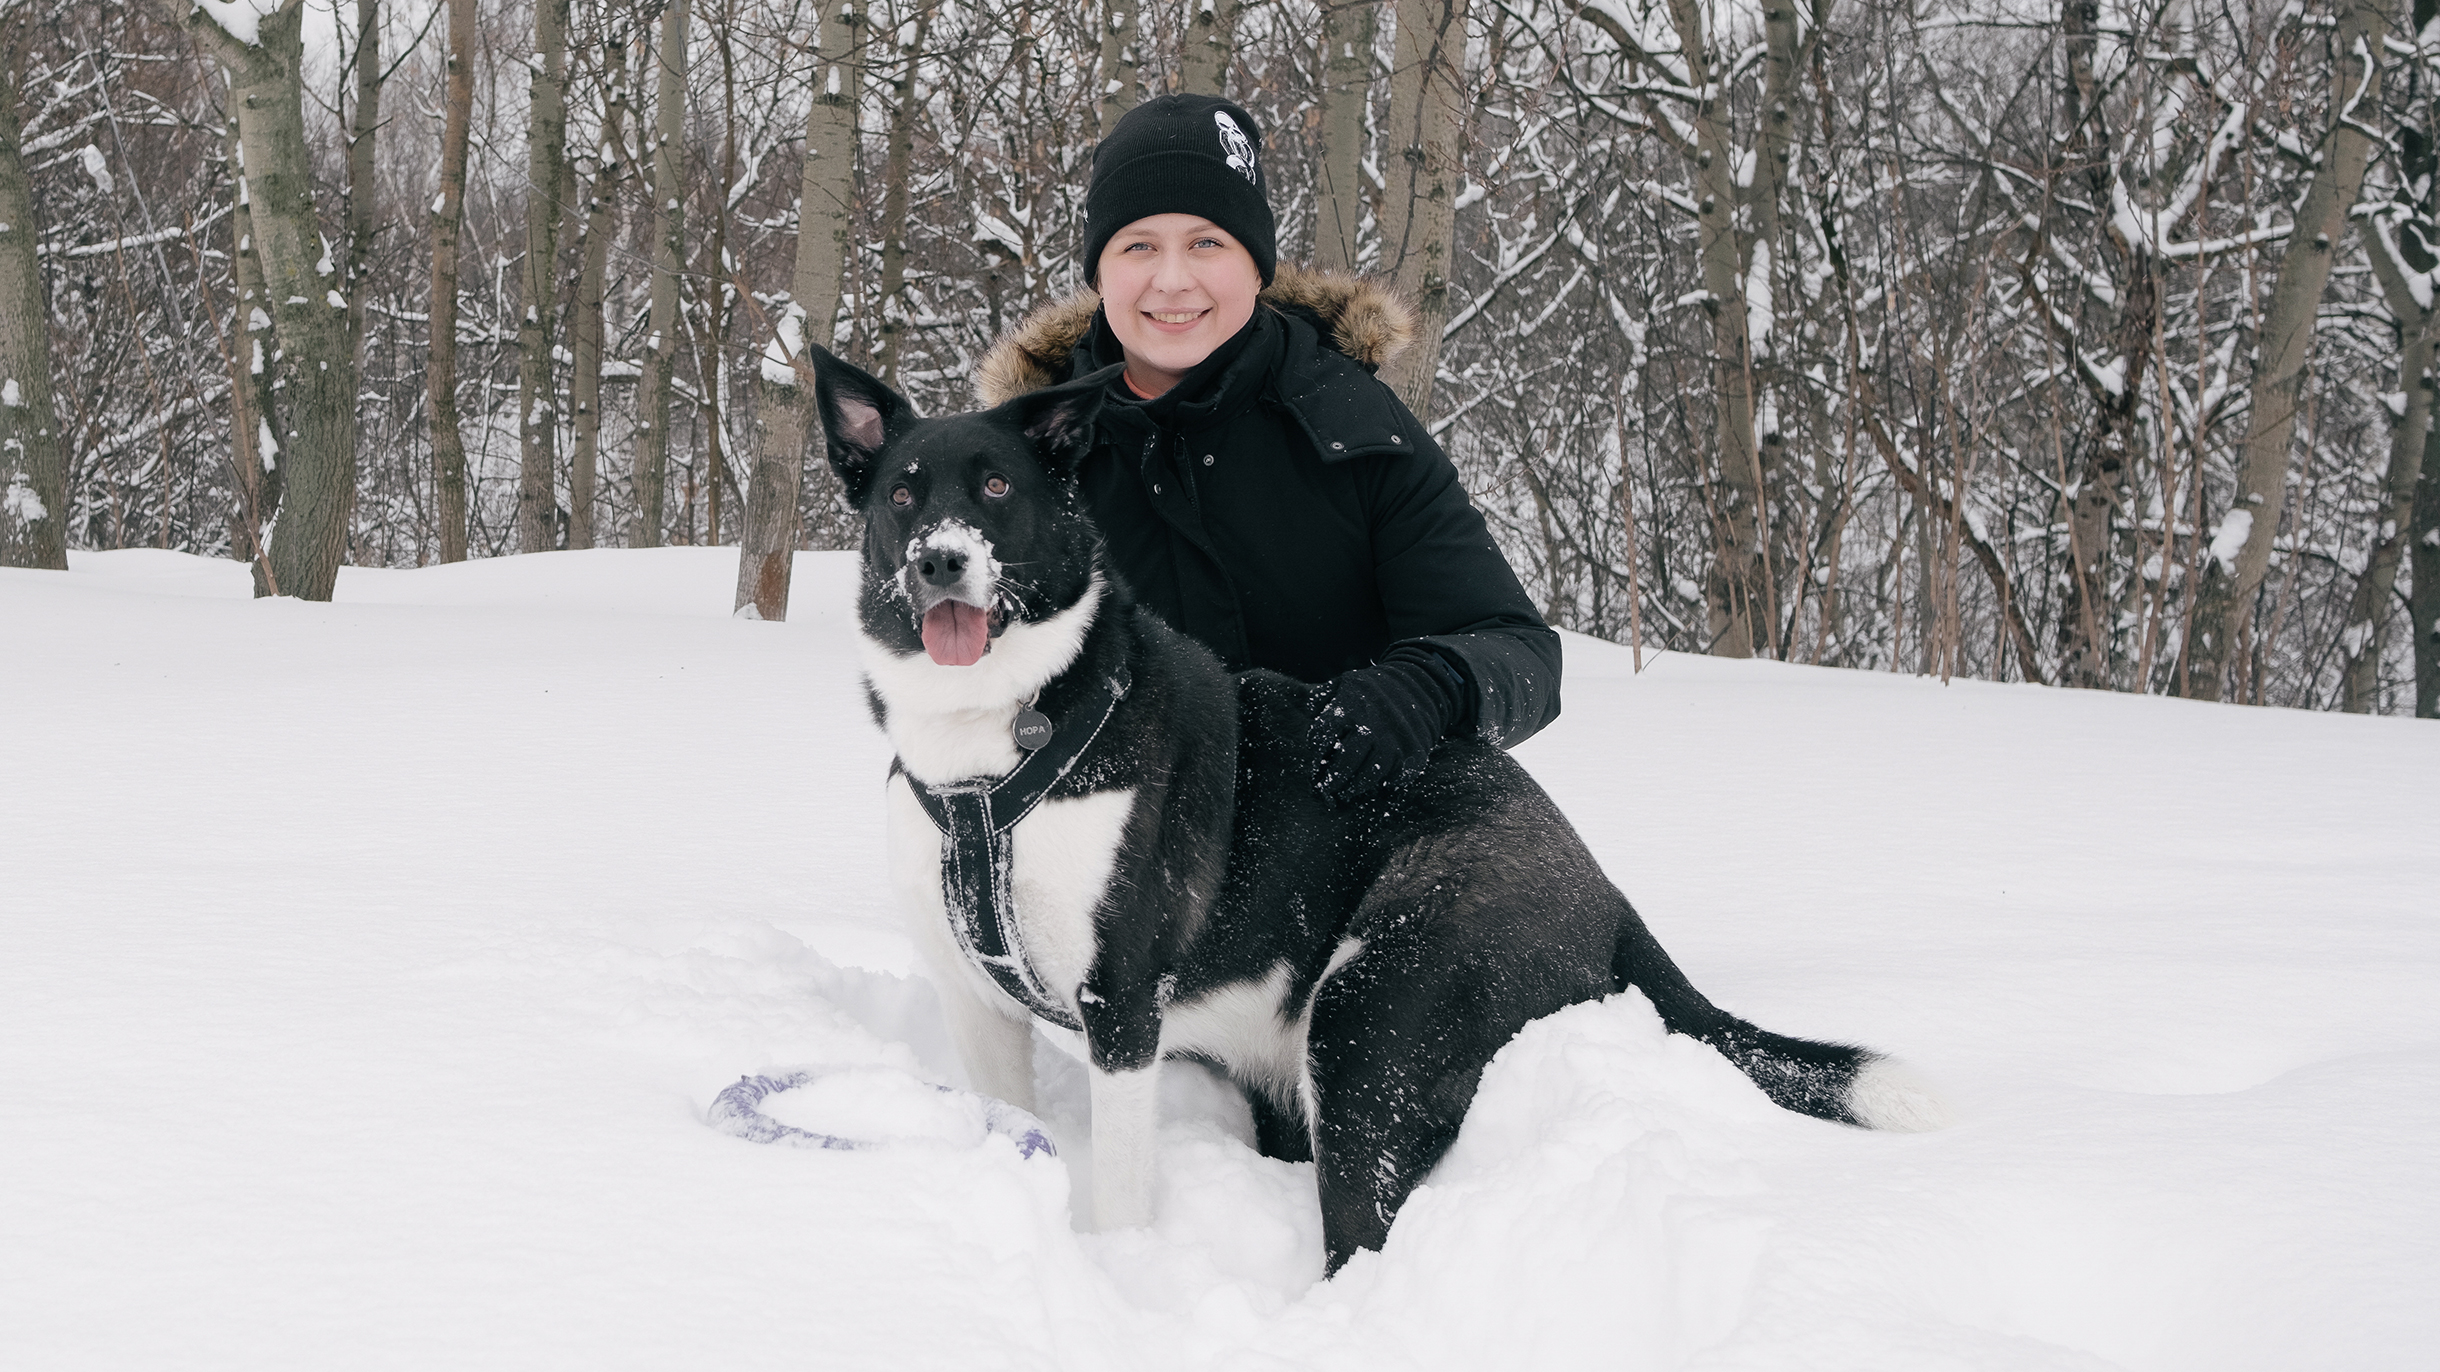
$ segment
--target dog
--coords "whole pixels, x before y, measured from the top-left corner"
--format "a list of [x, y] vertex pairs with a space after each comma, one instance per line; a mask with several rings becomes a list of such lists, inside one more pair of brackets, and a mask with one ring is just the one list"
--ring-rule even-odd
[[977, 1090], [1032, 1108], [1031, 1019], [1081, 1031], [1089, 1066], [1095, 1221], [1104, 1229], [1147, 1224], [1153, 1200], [1157, 1076], [1164, 1058], [1197, 1058], [1223, 1071], [1246, 1095], [1264, 1154], [1316, 1164], [1328, 1273], [1384, 1241], [1403, 1202], [1453, 1143], [1488, 1059], [1531, 1020], [1632, 987], [1646, 995], [1668, 1028], [1714, 1046], [1782, 1107], [1850, 1125], [1915, 1130], [1943, 1122], [1938, 1097], [1897, 1063], [1865, 1049], [1771, 1034], [1716, 1007], [1681, 973], [1539, 785], [1506, 753], [1474, 737], [1442, 740], [1419, 779], [1343, 807], [1317, 793], [1309, 725], [1325, 688], [1261, 670], [1231, 676], [1210, 652], [1137, 605], [1107, 570], [1074, 481], [1116, 367], [976, 413], [925, 420], [881, 381], [817, 348], [810, 349], [829, 458], [865, 521], [858, 620], [869, 707], [896, 750], [886, 801], [890, 877], [941, 995], [953, 1040]]

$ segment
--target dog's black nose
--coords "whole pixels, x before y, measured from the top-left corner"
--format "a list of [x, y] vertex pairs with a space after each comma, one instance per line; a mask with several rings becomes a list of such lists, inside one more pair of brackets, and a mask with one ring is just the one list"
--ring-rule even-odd
[[917, 571], [926, 583], [937, 586], [951, 586], [962, 579], [967, 563], [967, 555], [961, 551], [941, 549], [929, 549], [918, 559]]

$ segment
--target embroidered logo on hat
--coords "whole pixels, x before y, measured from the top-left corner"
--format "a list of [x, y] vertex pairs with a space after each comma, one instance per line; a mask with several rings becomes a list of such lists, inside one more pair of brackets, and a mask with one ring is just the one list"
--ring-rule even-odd
[[1254, 147], [1243, 131], [1227, 112], [1215, 110], [1214, 114], [1219, 140], [1229, 166], [1243, 175], [1248, 182], [1259, 186], [1257, 161]]

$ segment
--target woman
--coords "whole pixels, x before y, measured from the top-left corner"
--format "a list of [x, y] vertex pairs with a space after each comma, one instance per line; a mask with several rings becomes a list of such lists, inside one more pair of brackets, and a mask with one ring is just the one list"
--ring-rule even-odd
[[1035, 314], [985, 357], [977, 387], [987, 405], [1124, 361], [1079, 484], [1114, 568], [1144, 605], [1212, 649], [1232, 671], [1260, 667], [1331, 686], [1313, 726], [1324, 762], [1316, 787], [1344, 801], [1418, 775], [1437, 740], [1462, 729], [1512, 747], [1558, 715], [1561, 651], [1425, 428], [1372, 372], [1407, 342], [1413, 317], [1389, 291], [1349, 278], [1279, 269], [1257, 125], [1240, 107], [1210, 96], [1166, 96], [1133, 109], [1096, 150], [1087, 201], [1087, 291]]

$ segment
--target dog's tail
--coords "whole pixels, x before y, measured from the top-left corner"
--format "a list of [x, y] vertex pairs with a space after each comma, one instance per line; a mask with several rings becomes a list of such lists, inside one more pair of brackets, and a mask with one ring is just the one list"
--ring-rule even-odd
[[1764, 1030], [1717, 1007], [1690, 982], [1630, 906], [1622, 922], [1614, 954], [1613, 975], [1618, 990], [1632, 986], [1647, 996], [1670, 1031], [1689, 1035], [1715, 1048], [1750, 1078], [1772, 1101], [1787, 1109], [1833, 1121], [1876, 1129], [1919, 1133], [1948, 1126], [1953, 1113], [1931, 1085], [1899, 1061], [1856, 1046], [1801, 1039]]

